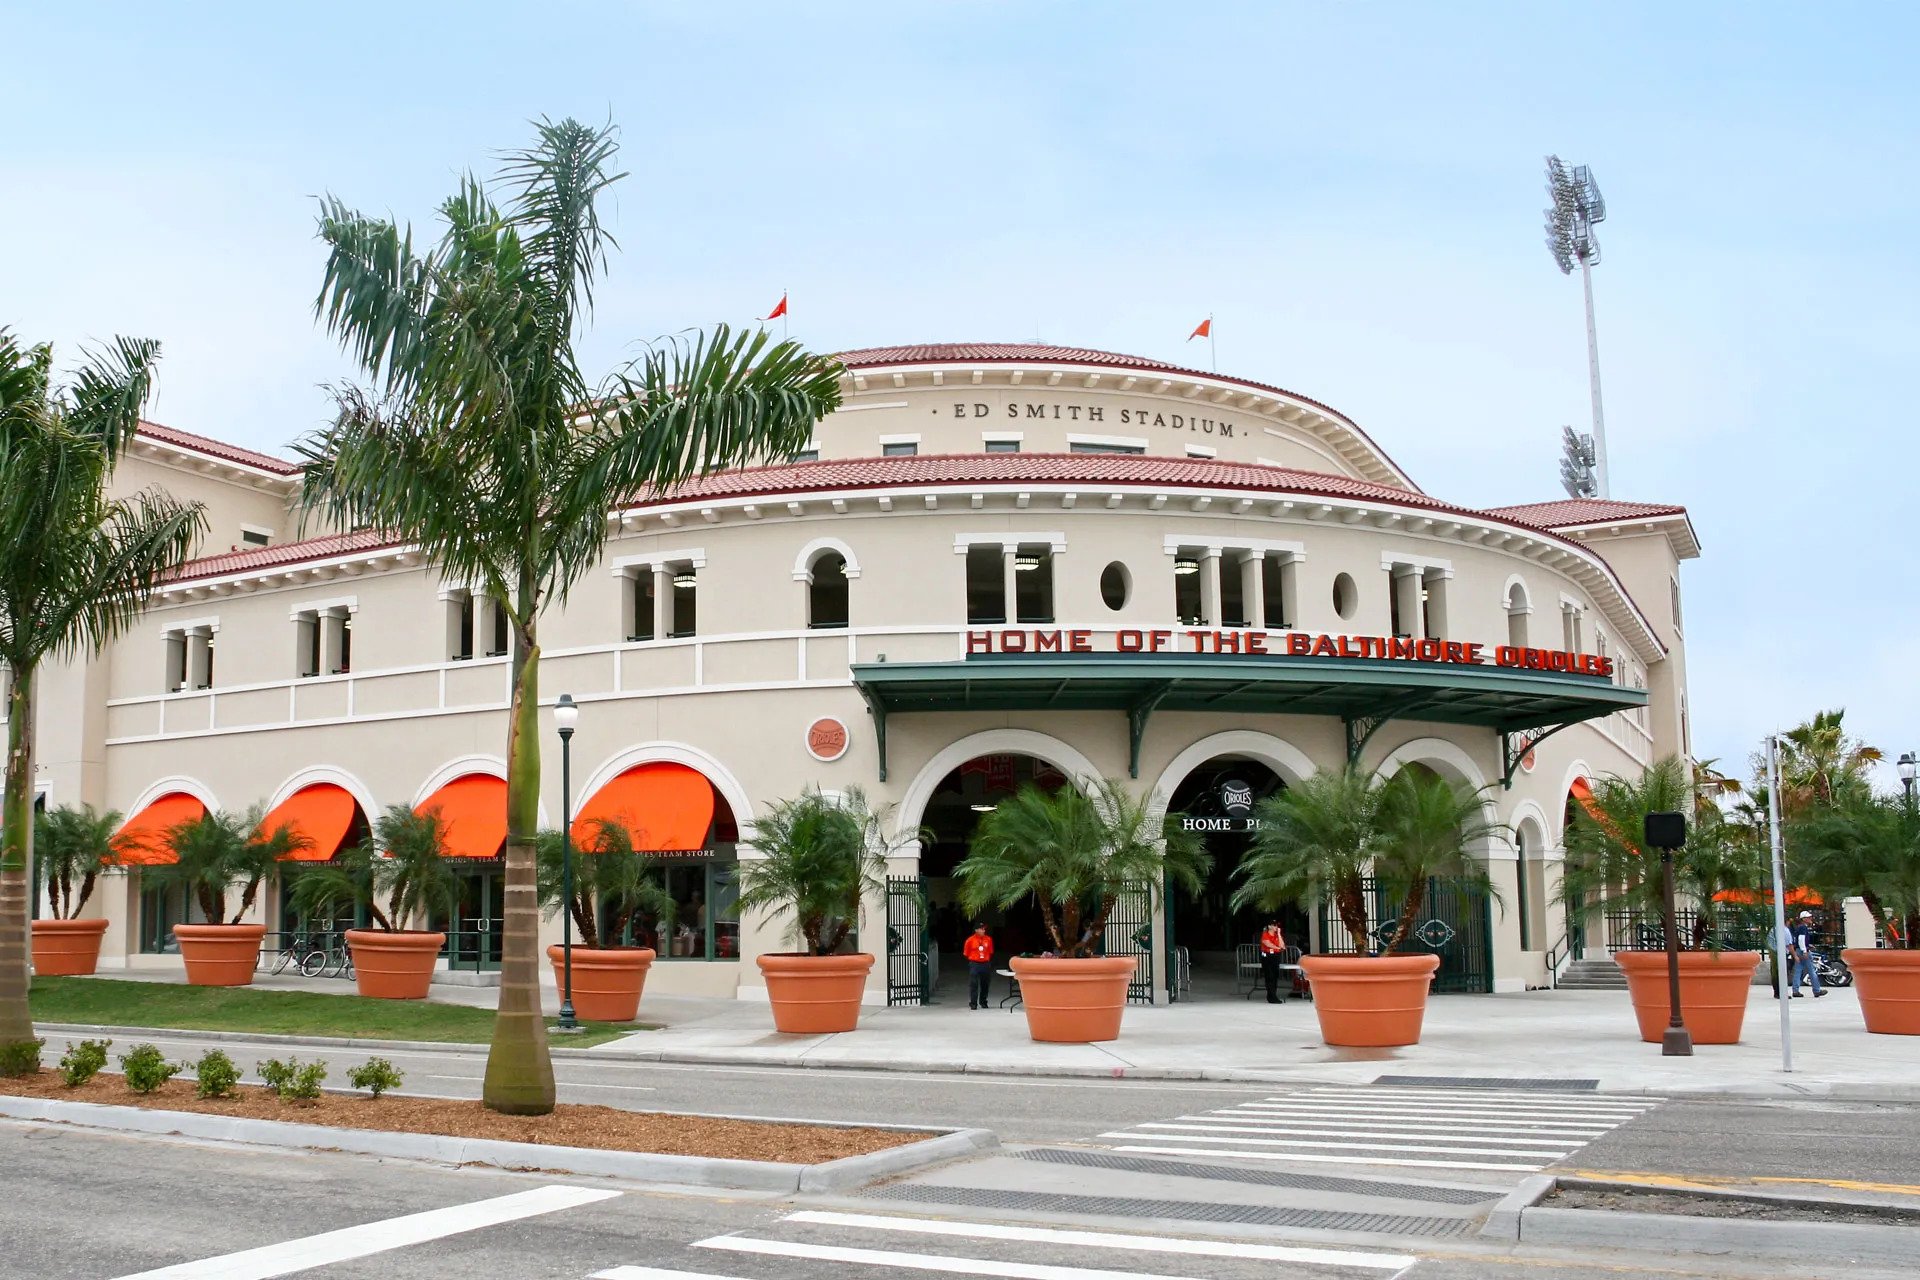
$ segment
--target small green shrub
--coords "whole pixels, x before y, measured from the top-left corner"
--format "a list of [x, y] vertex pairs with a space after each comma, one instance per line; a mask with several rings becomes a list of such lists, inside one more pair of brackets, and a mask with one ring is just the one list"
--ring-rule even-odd
[[41, 1067], [41, 1051], [45, 1043], [44, 1039], [35, 1038], [22, 1041], [16, 1041], [0, 1044], [0, 1077], [30, 1076], [37, 1073]]
[[223, 1098], [232, 1096], [240, 1079], [240, 1072], [229, 1056], [217, 1048], [204, 1054], [194, 1066], [196, 1077], [196, 1095], [203, 1099]]
[[129, 1053], [119, 1056], [127, 1086], [138, 1094], [148, 1094], [158, 1089], [183, 1069], [183, 1064], [168, 1062], [156, 1046], [150, 1043], [137, 1045]]
[[376, 1099], [389, 1089], [398, 1089], [403, 1082], [403, 1075], [386, 1059], [375, 1056], [362, 1066], [351, 1068], [348, 1073], [348, 1080], [352, 1088], [366, 1090]]
[[257, 1064], [256, 1070], [265, 1084], [276, 1092], [282, 1101], [303, 1101], [316, 1099], [320, 1096], [322, 1084], [328, 1072], [324, 1062], [301, 1063], [291, 1056], [288, 1060], [270, 1059]]
[[97, 1040], [84, 1040], [70, 1045], [58, 1062], [64, 1083], [71, 1088], [85, 1084], [104, 1068], [108, 1060], [108, 1049], [113, 1041], [109, 1039]]

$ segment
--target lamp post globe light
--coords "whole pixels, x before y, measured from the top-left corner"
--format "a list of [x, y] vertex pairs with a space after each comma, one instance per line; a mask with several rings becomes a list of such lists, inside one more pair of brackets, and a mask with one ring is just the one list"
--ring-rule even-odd
[[1897, 760], [1897, 773], [1902, 785], [1906, 800], [1911, 805], [1916, 774], [1916, 754], [1912, 750], [1902, 754]]
[[573, 1033], [579, 1030], [572, 1000], [571, 973], [573, 878], [571, 832], [570, 744], [579, 716], [578, 708], [570, 694], [562, 693], [557, 700], [554, 709], [554, 720], [562, 745], [562, 863], [563, 877], [561, 914], [563, 923], [561, 1004], [556, 1032]]

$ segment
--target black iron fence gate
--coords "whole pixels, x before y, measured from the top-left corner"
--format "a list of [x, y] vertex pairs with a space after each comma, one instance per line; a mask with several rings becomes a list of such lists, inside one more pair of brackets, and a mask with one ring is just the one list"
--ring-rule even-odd
[[1102, 953], [1111, 956], [1131, 955], [1135, 960], [1135, 970], [1129, 981], [1128, 1001], [1151, 1004], [1153, 999], [1154, 961], [1152, 946], [1151, 896], [1143, 889], [1125, 891], [1117, 898], [1107, 920]]
[[[1424, 902], [1401, 949], [1404, 954], [1436, 953], [1441, 959], [1433, 990], [1442, 993], [1491, 993], [1493, 986], [1491, 955], [1491, 902], [1484, 888], [1451, 880], [1430, 877]], [[1384, 887], [1370, 877], [1362, 882], [1373, 932], [1364, 949], [1356, 943], [1328, 899], [1319, 904], [1320, 951], [1327, 954], [1377, 953], [1389, 940], [1397, 924], [1402, 902], [1390, 899]]]
[[926, 907], [923, 876], [887, 877], [887, 996], [889, 1005], [925, 1005], [929, 999], [929, 961], [927, 949], [931, 942], [926, 924]]

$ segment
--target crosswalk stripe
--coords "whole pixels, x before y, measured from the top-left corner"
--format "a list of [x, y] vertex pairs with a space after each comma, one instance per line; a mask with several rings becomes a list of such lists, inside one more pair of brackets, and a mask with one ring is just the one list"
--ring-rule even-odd
[[1536, 1172], [1547, 1166], [1539, 1163], [1526, 1163], [1409, 1159], [1335, 1155], [1330, 1153], [1301, 1151], [1269, 1152], [1197, 1147], [1169, 1147], [1138, 1145], [1120, 1145], [1112, 1149], [1121, 1152], [1230, 1158], [1237, 1160], [1255, 1160], [1337, 1164], [1390, 1165], [1401, 1167]]
[[1561, 1115], [1639, 1116], [1654, 1108], [1600, 1103], [1560, 1103], [1515, 1097], [1454, 1097], [1424, 1098], [1399, 1095], [1373, 1095], [1361, 1092], [1317, 1091], [1288, 1099], [1266, 1101], [1295, 1104], [1347, 1104], [1364, 1101], [1372, 1105], [1429, 1108], [1519, 1110]]
[[1157, 1273], [1122, 1271], [901, 1252], [897, 1251], [770, 1241], [749, 1237], [720, 1237], [696, 1242], [695, 1247], [718, 1249], [768, 1256], [809, 1259], [1002, 1278], [1006, 1280], [1200, 1280], [1191, 1276], [1173, 1276]]
[[[1393, 1152], [1424, 1152], [1477, 1155], [1497, 1155], [1536, 1158], [1560, 1158], [1571, 1154], [1571, 1150], [1551, 1150], [1543, 1151], [1420, 1143], [1414, 1144], [1363, 1142], [1328, 1142], [1300, 1140], [1226, 1137], [1209, 1135], [1209, 1141], [1226, 1145], [1338, 1150], [1359, 1150]], [[1108, 1133], [1100, 1136], [1145, 1141], [1191, 1142], [1197, 1139], [1194, 1134], [1160, 1135], [1129, 1130], [1123, 1133]]]
[[1471, 1126], [1485, 1124], [1510, 1124], [1516, 1127], [1538, 1127], [1606, 1131], [1628, 1121], [1607, 1119], [1549, 1119], [1527, 1116], [1464, 1116], [1360, 1107], [1343, 1107], [1273, 1108], [1241, 1106], [1219, 1109], [1207, 1114], [1227, 1114], [1251, 1118], [1283, 1119], [1296, 1117], [1321, 1119], [1331, 1122], [1353, 1119], [1377, 1118], [1388, 1122], [1413, 1121]]
[[1625, 1096], [1590, 1093], [1555, 1093], [1531, 1090], [1407, 1088], [1364, 1086], [1325, 1086], [1312, 1089], [1307, 1093], [1320, 1095], [1363, 1093], [1367, 1095], [1415, 1098], [1453, 1098], [1476, 1099], [1508, 1098], [1545, 1103], [1567, 1103], [1577, 1105], [1648, 1108], [1658, 1105], [1666, 1099], [1647, 1095]]
[[818, 1211], [802, 1211], [787, 1215], [785, 1221], [966, 1238], [1046, 1243], [1196, 1256], [1240, 1258], [1396, 1270], [1412, 1265], [1416, 1259], [1409, 1255], [1102, 1232]]
[[[1424, 1132], [1393, 1132], [1341, 1130], [1302, 1131], [1279, 1128], [1225, 1125], [1214, 1123], [1144, 1122], [1134, 1129], [1186, 1131], [1192, 1133], [1257, 1134], [1269, 1136], [1298, 1134], [1303, 1138], [1343, 1136], [1372, 1139], [1417, 1140], [1470, 1136]], [[1562, 1139], [1537, 1139], [1515, 1138], [1502, 1135], [1485, 1135], [1487, 1140], [1496, 1140], [1511, 1146], [1554, 1148], [1583, 1145]]]
[[1400, 1114], [1460, 1118], [1562, 1120], [1587, 1120], [1599, 1123], [1625, 1123], [1639, 1115], [1610, 1115], [1602, 1113], [1569, 1113], [1483, 1107], [1471, 1108], [1435, 1108], [1396, 1104], [1376, 1104], [1356, 1102], [1306, 1103], [1288, 1107], [1271, 1106], [1264, 1104], [1243, 1104], [1243, 1108], [1282, 1114], [1311, 1113], [1330, 1114]]
[[1395, 1128], [1417, 1126], [1432, 1132], [1458, 1131], [1479, 1134], [1505, 1134], [1559, 1137], [1584, 1141], [1604, 1136], [1613, 1126], [1596, 1128], [1553, 1125], [1488, 1124], [1484, 1122], [1427, 1121], [1412, 1117], [1398, 1120], [1384, 1117], [1376, 1120], [1355, 1120], [1343, 1117], [1294, 1117], [1232, 1111], [1220, 1111], [1177, 1117], [1184, 1121], [1230, 1122], [1285, 1131], [1304, 1129], [1334, 1130]]
[[698, 1273], [639, 1266], [621, 1265], [593, 1273], [589, 1280], [735, 1280], [735, 1278], [719, 1276], [711, 1273]]

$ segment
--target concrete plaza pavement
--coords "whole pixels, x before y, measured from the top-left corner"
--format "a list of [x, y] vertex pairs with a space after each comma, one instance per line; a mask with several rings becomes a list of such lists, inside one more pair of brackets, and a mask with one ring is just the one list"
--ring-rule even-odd
[[[1094, 1046], [1033, 1043], [1019, 1009], [968, 1010], [963, 1003], [865, 1008], [858, 1031], [824, 1036], [784, 1036], [773, 1031], [768, 1007], [756, 1001], [646, 994], [640, 1018], [659, 1025], [582, 1053], [641, 1061], [1041, 1076], [1359, 1084], [1387, 1075], [1595, 1080], [1604, 1092], [1920, 1101], [1920, 1039], [1868, 1034], [1850, 988], [1792, 1002], [1793, 1071], [1783, 1071], [1777, 1004], [1766, 987], [1754, 987], [1741, 1044], [1697, 1047], [1692, 1058], [1663, 1058], [1660, 1045], [1641, 1042], [1625, 991], [1546, 991], [1484, 996], [1436, 996], [1430, 1002], [1421, 1044], [1399, 1049], [1335, 1049], [1321, 1042], [1312, 1003], [1294, 999], [1278, 1006], [1226, 996], [1163, 1006], [1128, 1006], [1119, 1040]], [[494, 988], [435, 984], [431, 999], [492, 1008]], [[348, 991], [340, 980], [262, 976], [260, 988]], [[179, 982], [178, 972], [158, 973], [119, 975]], [[557, 995], [547, 988], [548, 1007], [557, 1011]]]

